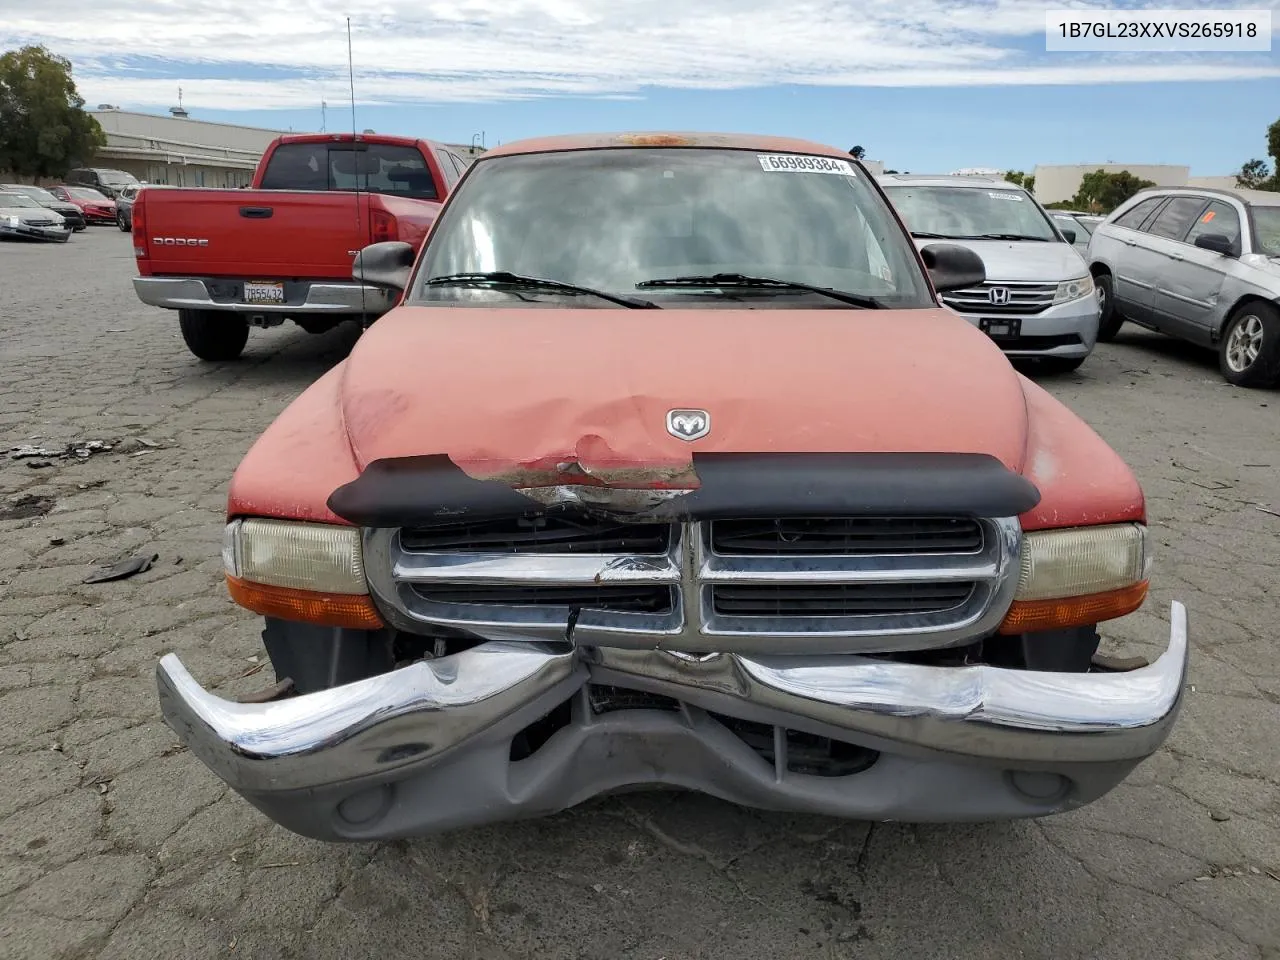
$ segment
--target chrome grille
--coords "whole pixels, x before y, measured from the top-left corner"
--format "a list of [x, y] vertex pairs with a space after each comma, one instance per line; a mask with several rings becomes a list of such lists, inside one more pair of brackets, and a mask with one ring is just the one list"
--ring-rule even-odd
[[459, 630], [485, 637], [572, 640], [581, 645], [671, 649], [686, 652], [799, 653], [862, 652], [922, 649], [965, 643], [994, 630], [1010, 603], [1015, 585], [1021, 534], [1017, 519], [843, 518], [750, 518], [679, 524], [587, 523], [557, 519], [450, 524], [425, 528], [378, 528], [365, 531], [365, 563], [375, 597], [391, 624], [408, 631]]
[[[988, 281], [978, 287], [966, 288], [941, 294], [941, 298], [946, 305], [960, 312], [994, 315], [1017, 314], [1036, 314], [1052, 306], [1058, 284], [1020, 281]], [[1007, 302], [998, 303], [992, 299], [992, 290], [1006, 290]]]

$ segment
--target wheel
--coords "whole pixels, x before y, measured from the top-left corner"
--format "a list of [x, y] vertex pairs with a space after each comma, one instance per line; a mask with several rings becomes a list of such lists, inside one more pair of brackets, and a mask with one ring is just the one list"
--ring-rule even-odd
[[1234, 385], [1246, 387], [1273, 387], [1280, 381], [1280, 310], [1266, 303], [1259, 301], [1245, 304], [1232, 314], [1225, 325], [1219, 346], [1220, 369], [1225, 379]]
[[1097, 338], [1098, 342], [1111, 342], [1125, 322], [1126, 318], [1122, 315], [1115, 302], [1113, 276], [1106, 272], [1098, 274], [1095, 278], [1095, 284], [1097, 288], [1100, 310], [1099, 328]]
[[191, 352], [198, 358], [208, 361], [230, 361], [240, 356], [248, 337], [248, 324], [244, 319], [234, 314], [219, 311], [179, 310], [179, 322], [183, 338]]
[[117, 225], [122, 232], [130, 232], [131, 228], [130, 224], [127, 222], [123, 212], [118, 210], [116, 217]]
[[1043, 373], [1056, 374], [1064, 374], [1077, 370], [1084, 362], [1087, 357], [1061, 357], [1051, 356], [1038, 359], [1037, 364], [1038, 370]]
[[82, 232], [87, 229], [87, 223], [83, 223], [78, 226], [74, 227], [74, 232]]

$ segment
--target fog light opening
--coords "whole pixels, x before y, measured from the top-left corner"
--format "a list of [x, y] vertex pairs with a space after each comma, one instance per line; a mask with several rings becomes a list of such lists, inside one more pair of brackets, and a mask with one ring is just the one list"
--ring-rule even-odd
[[1052, 804], [1065, 799], [1072, 789], [1072, 782], [1062, 775], [1050, 772], [1011, 770], [1007, 775], [1012, 788], [1027, 799], [1037, 804]]
[[394, 787], [390, 784], [384, 784], [373, 788], [361, 791], [346, 798], [338, 804], [336, 812], [339, 819], [348, 826], [365, 828], [370, 827], [383, 818], [391, 808], [394, 795]]

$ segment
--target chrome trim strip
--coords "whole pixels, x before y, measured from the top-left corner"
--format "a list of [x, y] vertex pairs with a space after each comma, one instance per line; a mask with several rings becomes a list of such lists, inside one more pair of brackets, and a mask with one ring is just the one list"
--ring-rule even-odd
[[1167, 736], [1180, 708], [1189, 657], [1186, 607], [1172, 603], [1168, 648], [1153, 664], [1124, 674], [1077, 674], [1022, 671], [985, 666], [937, 667], [846, 657], [819, 662], [795, 657], [748, 658], [725, 654], [700, 659], [657, 651], [573, 650], [530, 642], [494, 643], [323, 691], [265, 704], [242, 704], [222, 699], [200, 687], [174, 653], [164, 656], [156, 669], [163, 718], [195, 755], [237, 791], [257, 793], [313, 788], [390, 775], [448, 752], [521, 710], [542, 711], [566, 700], [589, 679], [612, 683], [619, 675], [729, 715], [753, 704], [836, 727], [850, 735], [987, 763], [1012, 765], [1139, 760], [1153, 753]]

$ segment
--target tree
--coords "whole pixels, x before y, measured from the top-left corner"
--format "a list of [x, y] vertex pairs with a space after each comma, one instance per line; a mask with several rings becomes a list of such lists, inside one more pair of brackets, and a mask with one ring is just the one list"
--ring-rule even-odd
[[1071, 202], [1073, 208], [1083, 211], [1107, 214], [1111, 212], [1142, 189], [1157, 186], [1153, 181], [1142, 179], [1125, 170], [1118, 173], [1110, 173], [1101, 168], [1084, 176], [1076, 193]]
[[42, 177], [61, 177], [75, 165], [89, 162], [106, 140], [105, 134], [95, 119], [83, 110], [84, 100], [79, 95], [71, 76], [71, 62], [55, 55], [42, 46], [27, 46], [0, 55], [0, 170], [8, 169], [17, 176]]
[[1035, 175], [1029, 175], [1021, 171], [1010, 170], [1005, 172], [1004, 177], [1006, 181], [1011, 182], [1026, 189], [1030, 193], [1034, 193]]
[[865, 158], [865, 150], [862, 146], [858, 145], [853, 147], [849, 150], [849, 154], [855, 159], [861, 160]]
[[1268, 180], [1272, 179], [1270, 169], [1265, 161], [1258, 159], [1252, 159], [1243, 165], [1236, 177], [1238, 187], [1248, 189], [1264, 189]]
[[1275, 165], [1275, 171], [1273, 175], [1267, 163], [1260, 159], [1252, 159], [1245, 163], [1237, 175], [1237, 187], [1280, 192], [1280, 119], [1268, 126], [1267, 135], [1267, 144], [1268, 152]]

